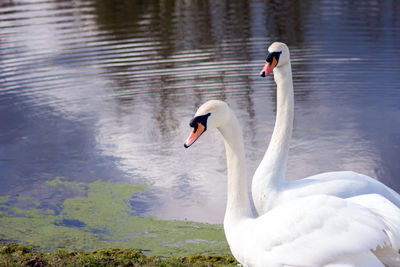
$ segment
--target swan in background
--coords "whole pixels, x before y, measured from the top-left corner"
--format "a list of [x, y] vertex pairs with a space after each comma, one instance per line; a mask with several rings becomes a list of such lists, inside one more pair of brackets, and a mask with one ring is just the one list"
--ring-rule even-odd
[[289, 145], [292, 133], [294, 112], [294, 103], [292, 73], [291, 68], [289, 49], [284, 43], [274, 42], [268, 49], [268, 54], [266, 59], [266, 63], [260, 74], [264, 77], [273, 71], [275, 81], [277, 85], [277, 109], [276, 120], [272, 136], [267, 150], [262, 160], [253, 177], [252, 184], [252, 196], [257, 213], [260, 215], [264, 214], [272, 208], [280, 203], [299, 197], [320, 194], [326, 194], [343, 198], [372, 193], [381, 195], [392, 202], [398, 207], [400, 207], [400, 195], [396, 192], [380, 182], [370, 177], [350, 171], [330, 172], [322, 173], [302, 179], [293, 181], [286, 181], [286, 173]]
[[[233, 255], [243, 266], [267, 266], [271, 267], [294, 266], [342, 266], [383, 267], [385, 263], [389, 266], [399, 266], [397, 255], [400, 239], [400, 210], [391, 202], [380, 195], [373, 194], [344, 199], [324, 194], [301, 197], [276, 205], [264, 214], [258, 217], [253, 215], [246, 179], [244, 144], [240, 126], [234, 114], [225, 102], [214, 100], [202, 104], [189, 124], [193, 129], [184, 145], [187, 149], [208, 129], [217, 128], [223, 136], [226, 153], [227, 167], [227, 202], [224, 220], [224, 227], [225, 235]], [[267, 197], [273, 198], [274, 194]]]

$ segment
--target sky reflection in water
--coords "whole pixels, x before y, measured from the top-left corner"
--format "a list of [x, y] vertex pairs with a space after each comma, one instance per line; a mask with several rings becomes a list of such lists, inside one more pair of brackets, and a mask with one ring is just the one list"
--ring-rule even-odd
[[190, 130], [188, 124], [197, 107], [210, 98], [226, 100], [236, 113], [243, 128], [245, 138], [249, 178], [253, 173], [266, 149], [274, 125], [276, 100], [275, 84], [272, 77], [262, 78], [257, 75], [264, 63], [267, 45], [277, 40], [287, 43], [291, 50], [295, 92], [295, 123], [288, 170], [288, 179], [297, 179], [324, 171], [352, 170], [376, 177], [400, 192], [400, 123], [400, 4], [396, 1], [358, 3], [357, 7], [350, 2], [291, 1], [286, 3], [255, 1], [124, 1], [120, 3], [88, 0], [72, 1], [8, 1], [0, 3], [0, 176], [0, 194], [24, 194], [50, 202], [53, 198], [40, 190], [40, 185], [57, 176], [64, 176], [71, 180], [88, 182], [100, 179], [110, 181], [132, 180], [149, 184], [150, 191], [132, 200], [138, 216], [152, 215], [164, 219], [183, 219], [221, 223], [225, 207], [226, 187], [226, 167], [223, 143], [218, 133], [209, 131], [187, 151], [182, 146]]

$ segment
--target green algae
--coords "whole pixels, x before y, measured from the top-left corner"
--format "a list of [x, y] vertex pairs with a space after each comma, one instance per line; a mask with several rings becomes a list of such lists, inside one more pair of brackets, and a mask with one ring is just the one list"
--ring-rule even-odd
[[84, 192], [84, 187], [83, 189], [84, 184], [82, 183], [80, 183], [68, 181], [63, 176], [59, 176], [54, 179], [46, 182], [46, 185], [53, 187], [57, 187], [60, 189], [70, 189], [79, 192]]
[[[9, 200], [9, 195], [5, 196], [0, 196], [0, 208], [7, 208], [7, 207], [6, 203], [7, 204]], [[1, 216], [1, 211], [0, 214]]]
[[114, 248], [126, 249], [139, 248], [151, 255], [164, 256], [184, 256], [196, 254], [229, 255], [229, 249], [224, 236], [222, 226], [182, 221], [169, 221], [157, 220], [151, 217], [141, 218], [130, 215], [132, 208], [130, 200], [133, 195], [148, 189], [143, 185], [123, 183], [124, 182], [113, 183], [98, 181], [90, 183], [80, 183], [68, 181], [62, 177], [58, 177], [44, 184], [57, 195], [63, 196], [63, 200], [58, 204], [59, 210], [41, 208], [41, 202], [28, 206], [19, 203], [33, 200], [21, 195], [15, 203], [11, 205], [8, 196], [0, 197], [0, 204], [2, 208], [0, 212], [0, 238], [7, 240], [13, 240], [29, 245], [35, 245], [46, 251], [55, 251], [59, 249], [88, 251], [93, 249]]

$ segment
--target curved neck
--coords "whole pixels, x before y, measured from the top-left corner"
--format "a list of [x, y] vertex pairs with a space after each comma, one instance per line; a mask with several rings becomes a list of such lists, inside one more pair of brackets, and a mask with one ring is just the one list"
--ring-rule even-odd
[[252, 213], [247, 184], [247, 180], [245, 166], [245, 156], [243, 139], [240, 127], [238, 122], [231, 110], [229, 118], [230, 117], [227, 123], [223, 126], [218, 128], [224, 138], [224, 143], [225, 145], [228, 175], [227, 185], [228, 189], [227, 194], [227, 203], [224, 221], [224, 227], [227, 227], [238, 222], [242, 219], [252, 217]]
[[271, 158], [275, 159], [275, 164], [279, 167], [275, 169], [277, 178], [281, 179], [285, 179], [286, 174], [288, 150], [289, 150], [289, 145], [292, 134], [294, 111], [294, 104], [293, 85], [291, 67], [290, 63], [274, 70], [274, 78], [277, 85], [277, 113], [275, 125], [267, 153], [271, 154]]
[[[289, 64], [274, 69], [274, 78], [277, 85], [277, 109], [276, 120], [272, 136], [268, 148], [260, 165], [256, 171], [253, 182], [253, 191], [261, 191], [258, 195], [265, 195], [268, 199], [268, 194], [279, 190], [280, 185], [285, 182], [289, 145], [292, 133], [293, 126], [294, 108], [293, 84], [292, 79], [291, 65]], [[257, 204], [255, 199], [256, 208], [258, 212], [260, 209]]]

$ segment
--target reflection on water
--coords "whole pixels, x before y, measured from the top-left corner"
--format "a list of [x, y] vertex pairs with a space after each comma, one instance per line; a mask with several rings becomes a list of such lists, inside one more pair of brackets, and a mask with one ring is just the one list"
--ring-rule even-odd
[[52, 197], [39, 190], [41, 184], [60, 175], [76, 181], [110, 180], [131, 180], [149, 184], [150, 191], [132, 200], [135, 215], [222, 223], [225, 204], [226, 169], [223, 144], [219, 134], [210, 132], [188, 151], [182, 147], [189, 130], [188, 123], [198, 106], [207, 100], [215, 98], [227, 101], [235, 111], [244, 130], [250, 178], [265, 152], [274, 123], [276, 98], [275, 85], [272, 78], [262, 79], [257, 75], [264, 62], [267, 45], [276, 40], [284, 41], [291, 47], [295, 88], [295, 124], [289, 162], [288, 179], [297, 179], [323, 171], [352, 170], [376, 177], [399, 191], [400, 123], [400, 4], [396, 1], [358, 3], [331, 1], [291, 1], [284, 4], [279, 1], [109, 1], [81, 0], [48, 1], [11, 0], [0, 3], [0, 176], [0, 193], [29, 195], [51, 203]]

